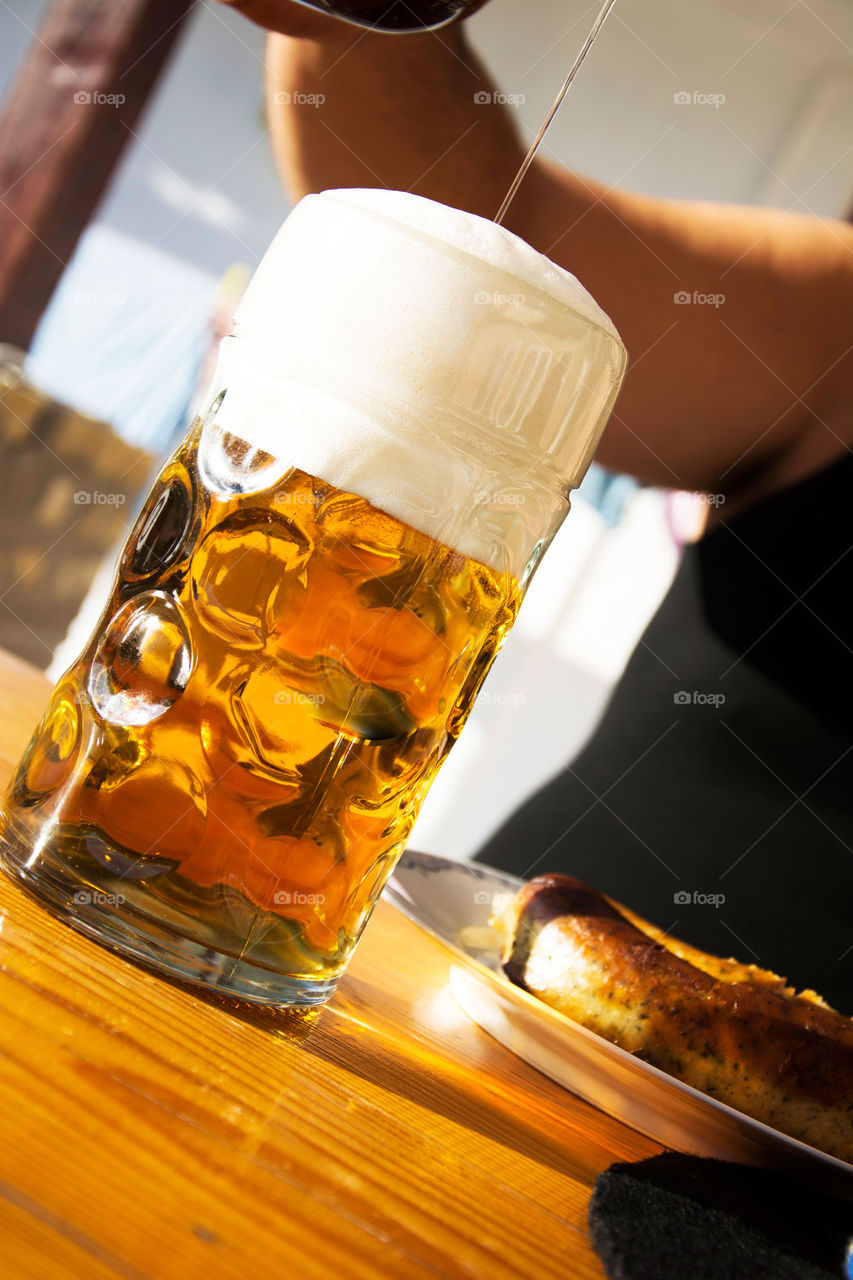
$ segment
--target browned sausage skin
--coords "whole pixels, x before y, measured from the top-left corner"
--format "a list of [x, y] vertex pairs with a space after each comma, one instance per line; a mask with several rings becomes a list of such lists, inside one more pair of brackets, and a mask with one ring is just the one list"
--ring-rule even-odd
[[570, 876], [546, 875], [525, 885], [499, 921], [508, 938], [503, 967], [510, 979], [562, 1013], [663, 1070], [758, 1119], [841, 1158], [853, 1161], [853, 1022], [826, 1006], [812, 991], [797, 995], [780, 977], [765, 970], [708, 955], [674, 939]]

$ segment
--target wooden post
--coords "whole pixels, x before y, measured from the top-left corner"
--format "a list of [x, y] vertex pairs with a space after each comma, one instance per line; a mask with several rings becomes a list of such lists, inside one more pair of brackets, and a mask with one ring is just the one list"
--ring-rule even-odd
[[81, 234], [92, 215], [195, 0], [53, 0], [29, 49], [0, 113], [0, 340], [27, 349], [39, 320]]

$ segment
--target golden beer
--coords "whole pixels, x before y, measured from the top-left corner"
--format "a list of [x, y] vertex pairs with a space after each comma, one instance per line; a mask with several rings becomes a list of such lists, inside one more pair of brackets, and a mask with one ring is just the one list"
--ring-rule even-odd
[[[232, 960], [236, 986], [250, 965], [323, 987], [338, 976], [407, 838], [418, 806], [462, 725], [517, 607], [517, 583], [418, 532], [365, 500], [293, 469], [268, 488], [227, 498], [206, 487], [198, 473], [199, 425], [162, 473], [125, 548], [104, 621], [85, 654], [60, 681], [5, 800], [6, 838], [21, 857], [37, 840], [39, 881], [52, 885], [58, 900], [119, 910], [142, 933], [167, 927], [198, 948]], [[260, 473], [275, 460], [255, 450], [254, 463]], [[229, 987], [226, 958], [217, 969], [217, 985]]]

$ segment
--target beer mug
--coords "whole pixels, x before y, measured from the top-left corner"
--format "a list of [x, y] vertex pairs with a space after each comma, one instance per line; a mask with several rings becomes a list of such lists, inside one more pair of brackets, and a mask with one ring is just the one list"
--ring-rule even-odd
[[111, 598], [85, 653], [59, 681], [5, 798], [2, 814], [2, 865], [65, 919], [102, 942], [176, 976], [250, 1000], [277, 1004], [322, 1002], [331, 994], [406, 840], [432, 780], [460, 731], [539, 562], [584, 474], [617, 394], [626, 355], [614, 327], [578, 282], [510, 233], [483, 219], [402, 192], [349, 190], [306, 197], [292, 212], [251, 281], [220, 351], [212, 386], [184, 443], [163, 468], [123, 549]]

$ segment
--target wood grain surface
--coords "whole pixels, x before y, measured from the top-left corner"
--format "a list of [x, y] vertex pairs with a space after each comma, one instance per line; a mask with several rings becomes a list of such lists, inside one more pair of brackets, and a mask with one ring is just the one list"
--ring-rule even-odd
[[[381, 901], [335, 998], [320, 1011], [268, 1011], [172, 984], [98, 946], [59, 922], [0, 873], [0, 1271], [7, 1280], [142, 1280], [239, 1280], [265, 1274], [320, 1280], [434, 1277], [528, 1280], [605, 1275], [585, 1233], [587, 1205], [596, 1174], [613, 1161], [651, 1156], [661, 1148], [584, 1103], [532, 1070], [465, 1018], [448, 990], [448, 959], [440, 946]], [[4, 780], [30, 734], [48, 690], [43, 676], [0, 653], [0, 766]]]

